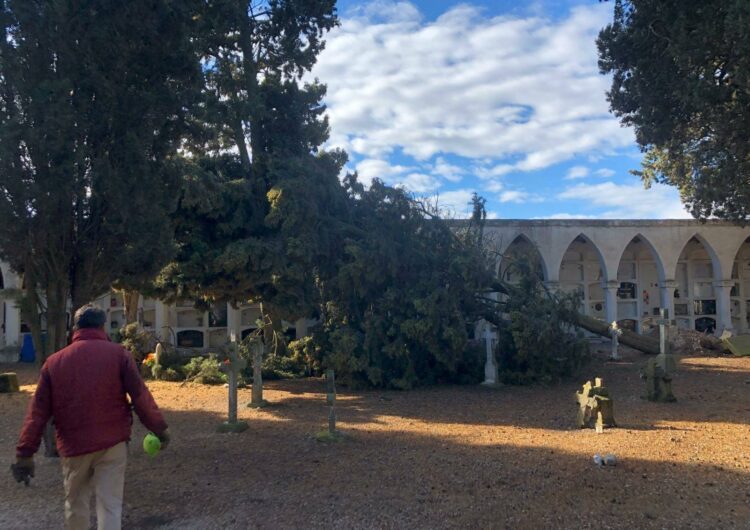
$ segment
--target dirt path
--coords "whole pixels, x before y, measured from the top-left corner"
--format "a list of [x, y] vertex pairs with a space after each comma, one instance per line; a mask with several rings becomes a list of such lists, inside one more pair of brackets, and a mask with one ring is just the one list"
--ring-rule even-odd
[[[654, 404], [639, 399], [644, 387], [637, 374], [643, 357], [633, 352], [618, 364], [595, 361], [580, 378], [603, 376], [615, 399], [615, 414], [620, 427], [601, 434], [574, 429], [576, 381], [545, 388], [440, 387], [408, 392], [339, 392], [338, 424], [348, 438], [332, 445], [315, 441], [314, 434], [326, 425], [325, 388], [321, 380], [271, 382], [265, 397], [276, 405], [265, 410], [240, 409], [252, 428], [239, 436], [214, 433], [226, 410], [226, 388], [170, 383], [149, 383], [171, 426], [174, 443], [154, 460], [146, 457], [136, 443], [131, 447], [126, 489], [124, 528], [716, 528], [750, 528], [750, 359], [684, 357], [674, 384], [677, 404]], [[62, 487], [58, 461], [37, 458], [37, 477], [28, 489], [14, 483], [7, 470], [12, 460], [17, 431], [33, 387], [34, 371], [21, 369], [23, 393], [0, 397], [0, 529], [62, 528]], [[612, 469], [593, 466], [593, 453], [616, 453], [620, 463]], [[145, 432], [139, 425], [133, 438], [140, 442]], [[249, 390], [241, 390], [240, 403], [250, 400]]]

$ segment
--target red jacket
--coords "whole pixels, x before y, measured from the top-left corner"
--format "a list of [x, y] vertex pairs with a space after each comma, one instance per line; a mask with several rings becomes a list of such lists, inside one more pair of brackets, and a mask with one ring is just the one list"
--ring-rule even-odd
[[71, 344], [48, 358], [41, 370], [38, 385], [23, 425], [17, 450], [17, 456], [30, 457], [38, 450], [45, 426], [50, 418], [54, 418], [58, 451], [62, 457], [71, 457], [106, 449], [130, 438], [132, 419], [131, 408], [126, 397], [126, 392], [130, 397], [133, 407], [144, 426], [159, 436], [168, 428], [151, 394], [145, 385], [131, 354], [120, 345], [110, 341], [102, 329], [82, 329], [75, 332]]

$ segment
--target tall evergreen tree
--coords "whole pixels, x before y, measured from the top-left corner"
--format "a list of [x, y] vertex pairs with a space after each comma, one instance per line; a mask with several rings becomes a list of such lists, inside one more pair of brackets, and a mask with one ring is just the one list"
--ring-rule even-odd
[[0, 197], [0, 255], [24, 276], [28, 294], [33, 297], [39, 287], [44, 297], [27, 301], [26, 320], [38, 332], [39, 319], [33, 315], [35, 306], [42, 307], [48, 330], [47, 352], [65, 345], [68, 300], [76, 307], [107, 291], [115, 280], [132, 281], [156, 272], [170, 255], [172, 232], [169, 216], [180, 173], [176, 156], [189, 103], [200, 81], [200, 66], [190, 41], [195, 2], [164, 0], [38, 0], [3, 0], [0, 12]]
[[181, 195], [177, 219], [178, 254], [161, 275], [156, 284], [168, 296], [237, 303], [250, 301], [262, 304], [265, 346], [272, 345], [272, 326], [279, 327], [283, 318], [293, 320], [310, 313], [316, 273], [326, 262], [331, 238], [329, 229], [344, 204], [345, 196], [337, 177], [346, 160], [344, 153], [319, 150], [329, 135], [322, 100], [326, 88], [317, 82], [301, 83], [301, 76], [310, 70], [324, 45], [322, 36], [337, 24], [334, 0], [272, 0], [265, 2], [242, 0], [208, 0], [199, 21], [205, 80], [204, 98], [189, 147], [191, 154], [190, 176]]
[[646, 153], [640, 174], [646, 183], [661, 182], [678, 187], [683, 200], [694, 216], [703, 219], [714, 216], [746, 223], [750, 214], [750, 37], [750, 3], [746, 0], [616, 0], [614, 21], [599, 33], [598, 43], [601, 72], [613, 74], [612, 87], [608, 94], [611, 109], [624, 125], [634, 126], [637, 142]]

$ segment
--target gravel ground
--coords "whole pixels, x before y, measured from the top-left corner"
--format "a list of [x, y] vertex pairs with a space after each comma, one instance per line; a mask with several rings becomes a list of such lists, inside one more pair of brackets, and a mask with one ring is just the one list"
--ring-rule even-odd
[[[750, 528], [750, 358], [683, 357], [673, 384], [678, 403], [658, 404], [639, 399], [644, 387], [637, 371], [646, 358], [632, 351], [616, 364], [596, 359], [577, 380], [549, 387], [437, 387], [408, 392], [340, 392], [337, 409], [344, 440], [330, 443], [316, 442], [314, 435], [326, 426], [325, 386], [322, 380], [268, 382], [265, 396], [274, 406], [260, 410], [241, 408], [240, 416], [251, 424], [243, 434], [216, 434], [215, 427], [225, 418], [226, 388], [163, 382], [148, 383], [170, 424], [174, 442], [165, 452], [150, 460], [136, 444], [131, 445], [124, 508], [124, 528], [206, 529], [219, 528]], [[58, 461], [37, 456], [37, 476], [28, 489], [13, 482], [8, 470], [23, 415], [34, 386], [35, 370], [0, 364], [0, 371], [18, 370], [23, 393], [0, 397], [0, 529], [49, 529], [62, 527], [62, 484]], [[603, 376], [614, 397], [618, 428], [599, 433], [574, 429], [576, 407], [573, 394], [586, 379]], [[616, 453], [618, 466], [597, 468], [591, 459], [595, 453]], [[250, 390], [240, 390], [240, 404], [249, 401]], [[146, 432], [138, 425], [133, 440], [140, 441]]]

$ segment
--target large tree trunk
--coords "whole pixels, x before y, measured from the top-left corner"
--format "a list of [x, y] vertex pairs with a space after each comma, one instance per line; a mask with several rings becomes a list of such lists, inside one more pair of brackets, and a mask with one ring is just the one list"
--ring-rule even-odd
[[[634, 333], [628, 330], [622, 329], [622, 334], [619, 338], [619, 342], [633, 348], [649, 354], [659, 354], [659, 341], [655, 339]], [[609, 331], [609, 326], [606, 322], [583, 315], [579, 315], [579, 326], [591, 332], [606, 338], [611, 338]]]
[[[43, 360], [53, 353], [65, 347], [68, 342], [68, 321], [67, 306], [69, 289], [65, 282], [52, 280], [47, 287], [47, 338], [43, 354]], [[46, 425], [43, 439], [45, 448], [44, 453], [46, 457], [59, 457], [56, 446], [54, 427], [52, 421]]]
[[35, 352], [37, 352], [37, 363], [41, 366], [44, 354], [43, 350], [45, 346], [42, 339], [42, 334], [41, 317], [42, 309], [35, 272], [29, 260], [24, 271], [23, 291], [19, 301], [19, 305], [21, 317], [30, 329]]
[[252, 361], [253, 365], [253, 378], [251, 398], [251, 405], [259, 406], [263, 406], [263, 390], [262, 369], [263, 355], [265, 348], [263, 341], [259, 341], [253, 345], [253, 357]]
[[123, 289], [121, 292], [123, 298], [125, 314], [125, 325], [138, 322], [138, 304], [140, 296], [140, 292], [136, 291]]
[[259, 303], [262, 323], [262, 341], [258, 344], [254, 345], [253, 356], [253, 381], [251, 399], [251, 406], [264, 406], [263, 393], [262, 366], [264, 354], [271, 352], [276, 353], [274, 349], [277, 343], [275, 339], [274, 326], [274, 317], [270, 311], [267, 304]]

